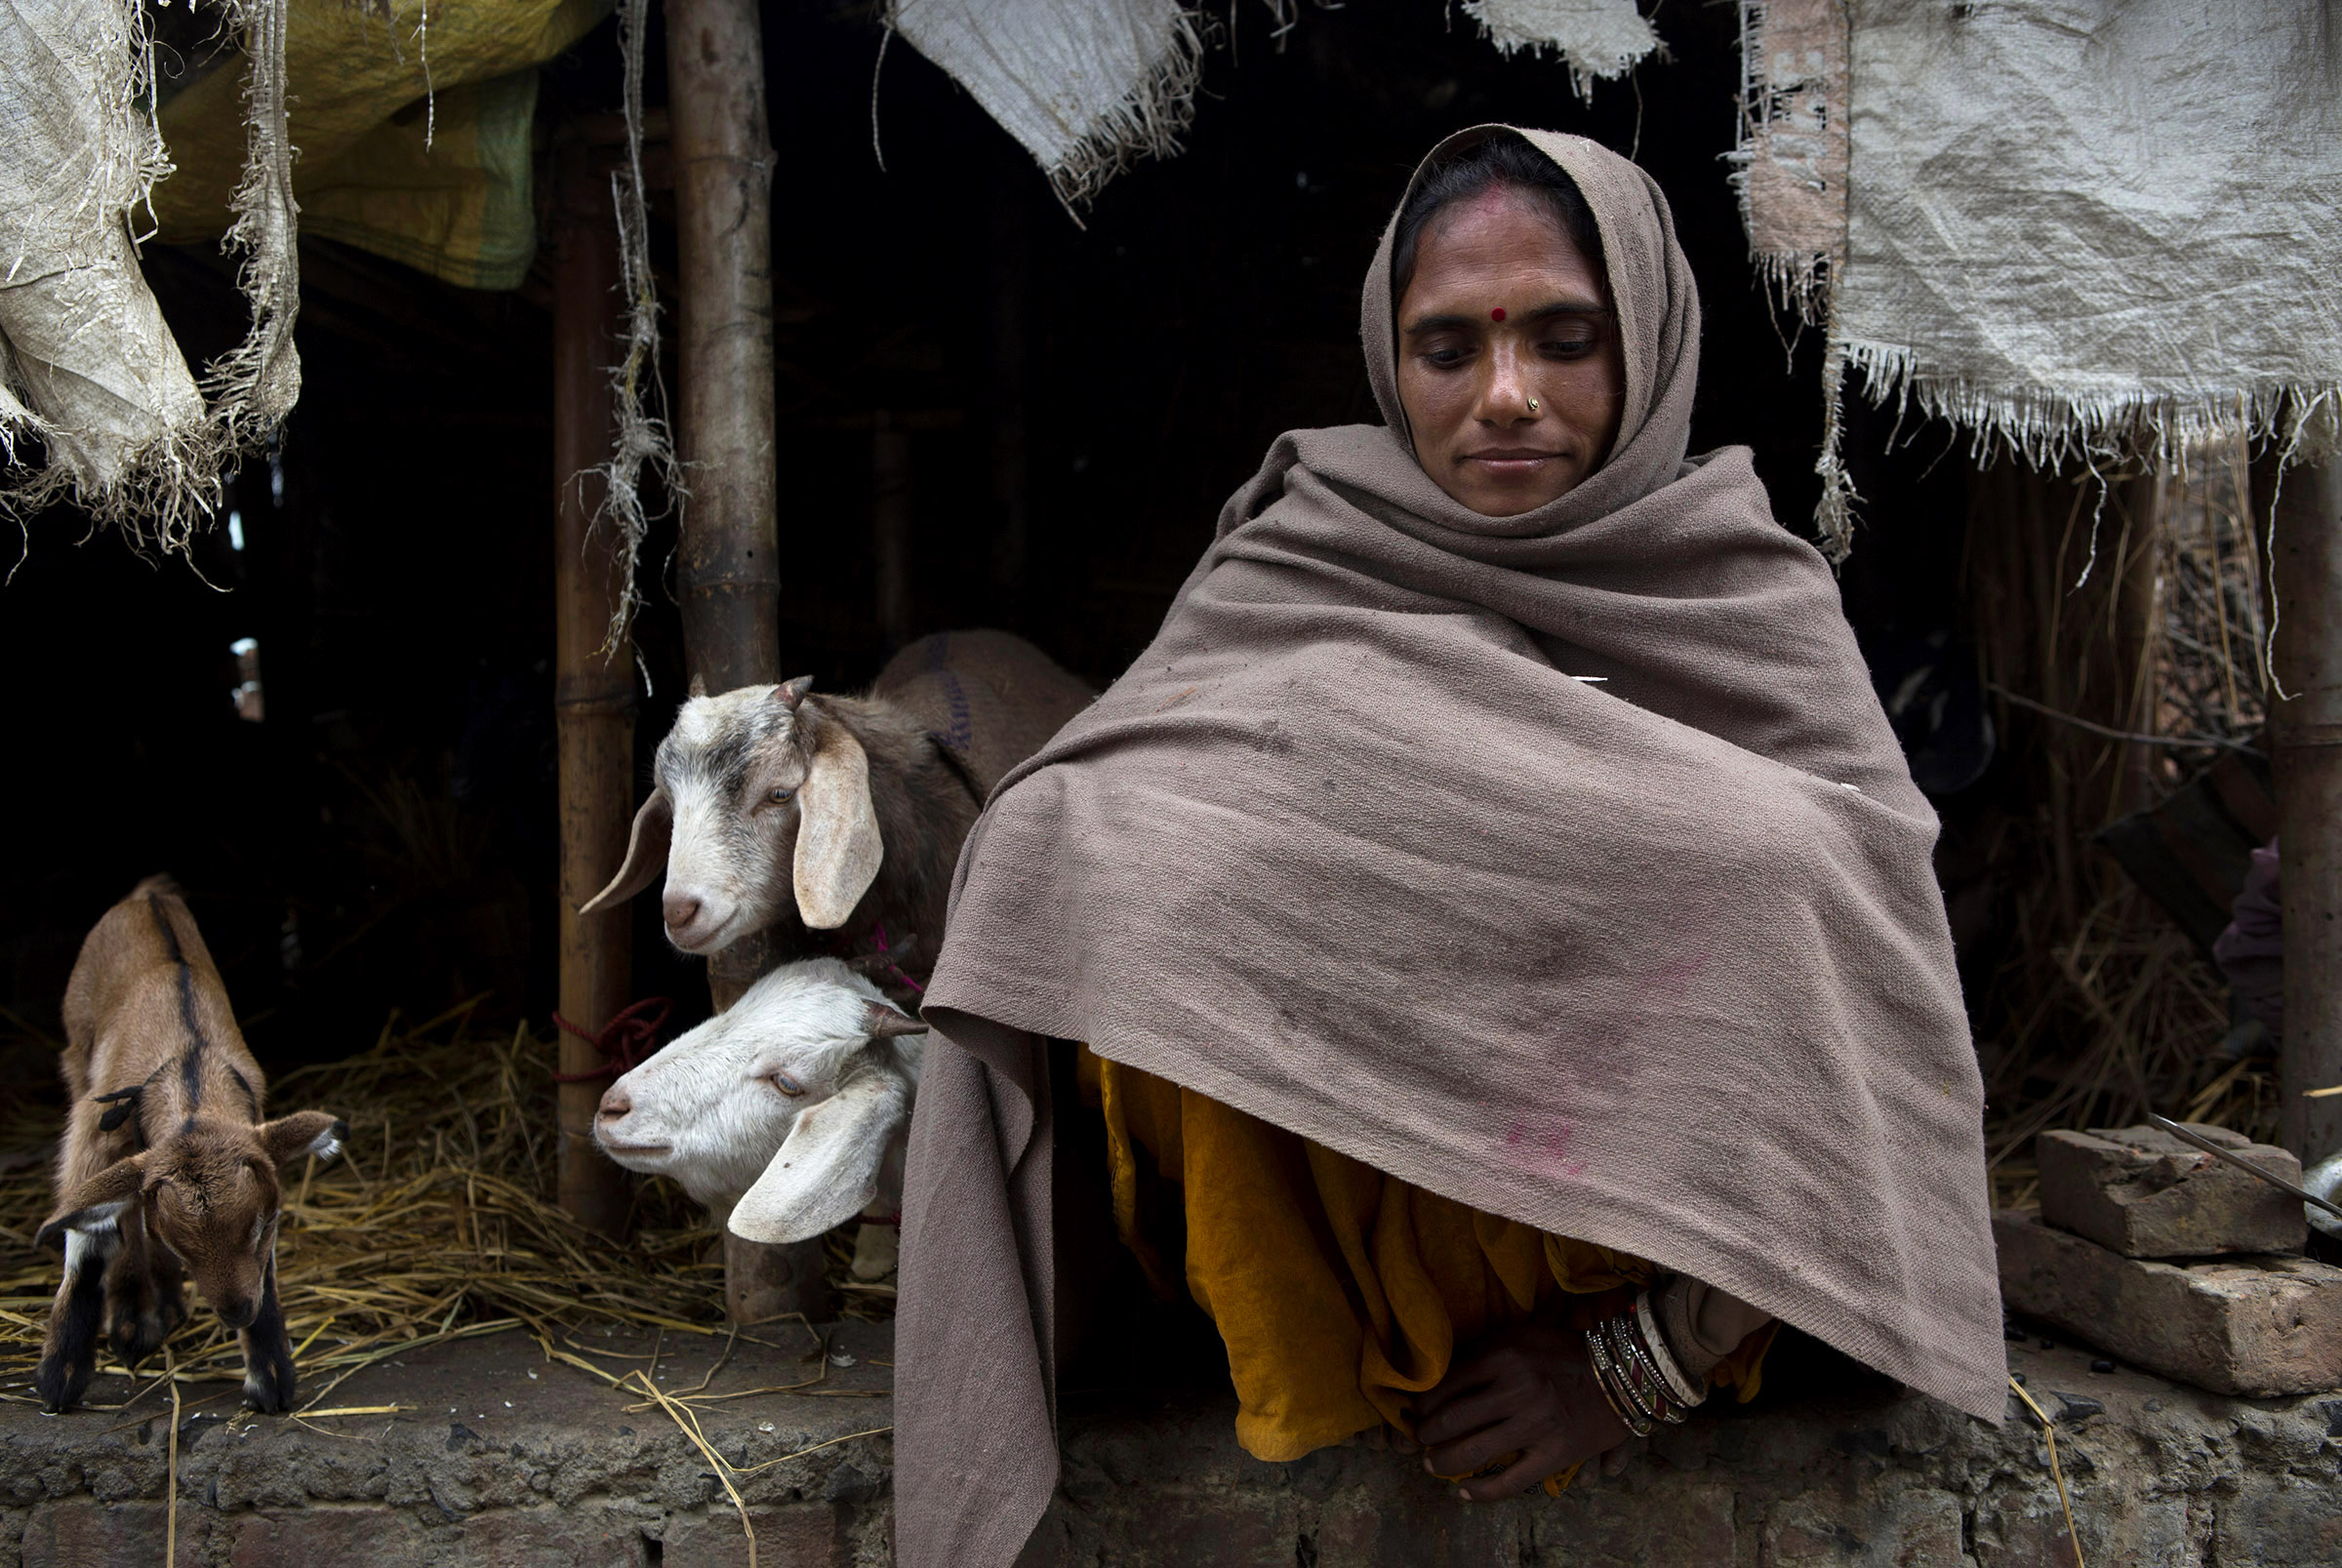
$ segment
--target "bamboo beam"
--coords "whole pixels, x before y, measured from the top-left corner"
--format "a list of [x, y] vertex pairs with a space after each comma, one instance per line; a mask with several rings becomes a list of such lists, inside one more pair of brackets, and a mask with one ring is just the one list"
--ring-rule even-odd
[[2281, 1078], [2283, 1094], [2281, 1137], [2306, 1164], [2342, 1149], [2342, 1097], [2306, 1100], [2303, 1091], [2342, 1083], [2342, 458], [2297, 465], [2282, 472], [2272, 525], [2273, 585], [2279, 623], [2274, 664], [2280, 685], [2290, 698], [2271, 701], [2281, 841], [2284, 996]]
[[[601, 651], [621, 585], [609, 540], [590, 535], [606, 485], [595, 469], [611, 452], [614, 417], [609, 369], [624, 319], [616, 231], [606, 175], [597, 179], [589, 147], [571, 140], [555, 151], [556, 203], [549, 235], [554, 252], [553, 422], [556, 537], [554, 555], [556, 712], [560, 827], [559, 1010], [564, 1019], [596, 1033], [630, 1000], [630, 925], [624, 912], [582, 917], [577, 912], [625, 856], [632, 808], [634, 700], [630, 647]], [[592, 1144], [595, 1110], [608, 1079], [589, 1078], [557, 1085], [558, 1190], [563, 1209], [591, 1229], [615, 1235], [624, 1224], [628, 1194], [625, 1174]], [[592, 1073], [604, 1064], [594, 1044], [564, 1031], [558, 1043], [562, 1073]]]
[[[710, 694], [780, 679], [770, 186], [775, 163], [766, 116], [761, 23], [756, 0], [669, 0], [666, 7], [671, 146], [675, 175], [679, 273], [679, 445], [692, 492], [682, 513], [677, 574], [687, 664]], [[818, 1319], [828, 1308], [820, 1240], [764, 1249], [726, 1234], [726, 1308], [733, 1321], [754, 1322], [797, 1310]], [[774, 963], [770, 944], [760, 935], [732, 945], [707, 965], [711, 998], [721, 1011]]]
[[711, 693], [779, 679], [777, 525], [770, 187], [774, 164], [766, 119], [760, 20], [755, 0], [670, 0], [666, 9], [679, 254], [679, 435], [691, 495], [684, 513], [677, 572], [688, 662]]

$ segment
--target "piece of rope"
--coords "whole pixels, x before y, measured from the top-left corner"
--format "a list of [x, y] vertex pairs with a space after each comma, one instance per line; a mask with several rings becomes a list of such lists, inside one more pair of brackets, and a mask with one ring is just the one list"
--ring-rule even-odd
[[2255, 756], [2264, 755], [2259, 748], [2249, 744], [2223, 737], [2160, 735], [2123, 731], [2072, 714], [2020, 695], [1997, 683], [1986, 682], [1986, 689], [2015, 705], [2054, 720], [2111, 740], [2132, 744], [2186, 748], [2222, 748]]
[[873, 926], [872, 938], [877, 946], [877, 955], [885, 961], [885, 970], [900, 983], [915, 994], [923, 996], [925, 987], [908, 975], [896, 960], [883, 924], [878, 923]]
[[640, 1000], [613, 1015], [598, 1033], [589, 1033], [556, 1012], [551, 1016], [559, 1029], [589, 1043], [603, 1054], [603, 1063], [599, 1066], [576, 1072], [555, 1072], [552, 1076], [555, 1082], [582, 1082], [620, 1076], [641, 1064], [656, 1048], [657, 1035], [671, 1012], [671, 998], [657, 996]]

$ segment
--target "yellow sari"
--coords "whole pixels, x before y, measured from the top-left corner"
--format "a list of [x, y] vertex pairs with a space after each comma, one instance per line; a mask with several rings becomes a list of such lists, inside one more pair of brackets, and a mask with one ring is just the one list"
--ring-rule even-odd
[[[1085, 1047], [1078, 1056], [1081, 1097], [1105, 1115], [1116, 1226], [1159, 1295], [1174, 1298], [1179, 1274], [1225, 1340], [1239, 1407], [1235, 1432], [1248, 1454], [1280, 1463], [1386, 1425], [1413, 1436], [1413, 1397], [1444, 1378], [1457, 1348], [1534, 1314], [1565, 1311], [1580, 1328], [1617, 1310], [1659, 1272], [1649, 1262], [1612, 1249], [1540, 1231], [1436, 1195], [1174, 1083], [1096, 1056]], [[1159, 1182], [1178, 1185], [1186, 1231], [1184, 1260], [1168, 1259], [1145, 1221], [1143, 1193]], [[1768, 1324], [1710, 1372], [1711, 1383], [1753, 1398], [1774, 1328]]]

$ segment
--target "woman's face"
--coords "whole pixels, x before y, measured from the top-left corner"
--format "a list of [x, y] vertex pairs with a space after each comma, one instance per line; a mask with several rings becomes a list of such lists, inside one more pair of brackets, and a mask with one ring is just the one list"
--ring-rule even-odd
[[1567, 493], [1600, 465], [1619, 430], [1625, 392], [1623, 354], [1604, 278], [1536, 198], [1510, 186], [1498, 186], [1441, 209], [1419, 235], [1415, 270], [1396, 311], [1398, 388], [1420, 464], [1447, 495], [1479, 514], [1501, 518], [1532, 510]]

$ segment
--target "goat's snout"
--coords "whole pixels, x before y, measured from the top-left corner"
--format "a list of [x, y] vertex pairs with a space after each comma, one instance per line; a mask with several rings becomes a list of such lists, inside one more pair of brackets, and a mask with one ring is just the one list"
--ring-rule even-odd
[[664, 922], [670, 932], [678, 932], [688, 928], [699, 915], [703, 906], [703, 900], [686, 892], [670, 891], [664, 895], [662, 902], [662, 913]]
[[597, 1114], [602, 1122], [612, 1122], [623, 1118], [631, 1112], [633, 1106], [629, 1096], [621, 1088], [614, 1084], [600, 1100]]
[[218, 1317], [230, 1329], [240, 1331], [250, 1327], [258, 1316], [259, 1305], [257, 1298], [235, 1297], [217, 1303]]

